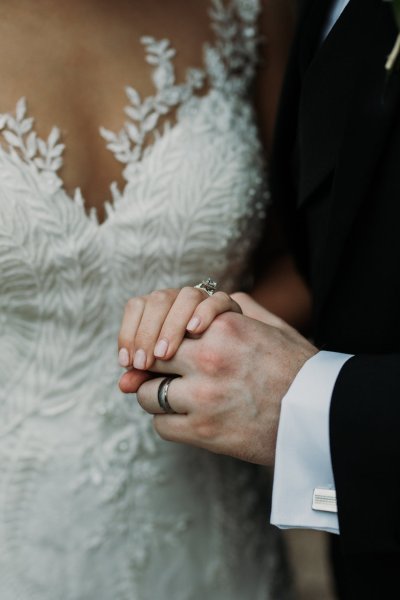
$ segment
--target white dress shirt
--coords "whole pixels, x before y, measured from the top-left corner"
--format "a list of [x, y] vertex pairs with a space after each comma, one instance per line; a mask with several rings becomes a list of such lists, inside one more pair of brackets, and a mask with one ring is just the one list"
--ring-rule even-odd
[[327, 37], [331, 30], [338, 20], [350, 0], [337, 0], [333, 5], [331, 10], [327, 21], [323, 30], [323, 40]]
[[[315, 489], [334, 490], [334, 483], [330, 451], [329, 428], [329, 417], [331, 397], [338, 374], [350, 355], [327, 352], [319, 352], [302, 367], [282, 402], [280, 421], [277, 442], [272, 502], [271, 523], [281, 528], [307, 528], [324, 530], [333, 533], [339, 533], [337, 513], [324, 510], [316, 510], [312, 508]], [[333, 6], [323, 31], [323, 40], [328, 36], [350, 0], [337, 0]]]
[[298, 374], [282, 402], [281, 413], [277, 442], [272, 502], [271, 522], [281, 528], [291, 528], [295, 527], [319, 529], [339, 534], [337, 513], [312, 509], [314, 489], [334, 490], [334, 481], [331, 462], [329, 436], [329, 414], [331, 397], [338, 373], [351, 355], [321, 351], [306, 362]]

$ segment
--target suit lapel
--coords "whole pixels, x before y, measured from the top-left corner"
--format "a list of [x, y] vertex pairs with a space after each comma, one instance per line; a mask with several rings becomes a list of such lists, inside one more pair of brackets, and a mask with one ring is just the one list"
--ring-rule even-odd
[[[298, 120], [298, 149], [299, 157], [298, 206], [302, 206], [313, 194], [326, 177], [334, 170], [342, 141], [352, 99], [359, 84], [355, 75], [364, 59], [363, 55], [356, 51], [360, 46], [364, 32], [359, 26], [359, 7], [366, 0], [352, 0], [345, 10], [325, 41], [321, 45], [321, 31], [324, 23], [322, 21], [316, 35], [314, 31], [314, 51], [309, 57], [309, 65], [303, 74]], [[307, 54], [312, 52], [310, 47]]]
[[301, 229], [293, 218], [296, 210], [298, 178], [299, 174], [298, 147], [298, 108], [301, 95], [302, 83], [302, 78], [320, 43], [320, 33], [328, 13], [329, 8], [333, 0], [306, 0], [300, 13], [298, 25], [289, 60], [281, 97], [275, 129], [273, 149], [271, 157], [270, 172], [270, 181], [272, 196], [288, 238], [289, 243], [297, 257], [297, 262], [305, 267], [305, 257], [300, 256], [303, 238]]
[[307, 70], [317, 53], [322, 41], [322, 32], [329, 15], [329, 11], [333, 4], [334, 0], [310, 0], [301, 18], [301, 35], [299, 45], [298, 60], [301, 78]]
[[307, 9], [303, 14], [301, 20], [301, 39], [299, 45], [299, 54], [298, 58], [301, 78], [308, 68], [315, 56], [321, 43], [323, 28], [327, 20], [329, 12], [334, 0], [313, 0], [307, 5]]
[[393, 73], [388, 82], [384, 67], [386, 59], [394, 43], [397, 33], [390, 6], [380, 0], [351, 0], [352, 7], [353, 33], [358, 29], [354, 19], [358, 18], [358, 28], [363, 30], [359, 33], [356, 49], [353, 41], [349, 38], [350, 45], [346, 45], [348, 52], [354, 52], [358, 62], [355, 92], [350, 107], [337, 156], [331, 201], [329, 211], [325, 245], [321, 250], [319, 262], [316, 267], [315, 290], [319, 306], [322, 305], [329, 292], [343, 254], [345, 244], [351, 232], [354, 221], [359, 214], [373, 177], [379, 165], [395, 114], [399, 110], [400, 84], [400, 72]]
[[[398, 34], [389, 4], [380, 0], [351, 0], [344, 12], [324, 43], [320, 45], [322, 28], [331, 5], [330, 0], [308, 0], [292, 50], [278, 115], [271, 165], [271, 190], [301, 270], [308, 276], [308, 233], [304, 226], [304, 219], [309, 201], [319, 202], [318, 191], [328, 174], [332, 177], [333, 185], [327, 207], [327, 226], [319, 237], [322, 241], [316, 252], [317, 258], [313, 280], [313, 289], [316, 300], [316, 313], [320, 313], [321, 306], [329, 292], [343, 254], [345, 244], [379, 162], [396, 110], [400, 110], [398, 100], [400, 93], [400, 73], [393, 73], [386, 88], [384, 64]], [[314, 105], [306, 103], [305, 97], [313, 99]], [[320, 120], [321, 106], [324, 119]], [[306, 126], [301, 121], [304, 117], [307, 121]]]

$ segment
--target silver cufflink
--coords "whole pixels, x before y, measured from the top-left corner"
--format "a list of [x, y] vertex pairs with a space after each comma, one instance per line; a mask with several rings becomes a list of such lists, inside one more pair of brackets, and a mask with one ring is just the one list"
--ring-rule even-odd
[[322, 511], [326, 512], [337, 513], [336, 490], [329, 488], [315, 488], [313, 492], [312, 509], [318, 511]]

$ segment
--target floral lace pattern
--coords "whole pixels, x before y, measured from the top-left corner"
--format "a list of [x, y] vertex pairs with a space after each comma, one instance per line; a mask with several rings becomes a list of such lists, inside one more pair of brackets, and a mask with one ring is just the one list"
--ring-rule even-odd
[[[157, 439], [150, 419], [132, 398], [123, 397], [116, 385], [120, 373], [114, 349], [123, 305], [129, 297], [163, 287], [193, 285], [204, 274], [213, 275], [228, 292], [239, 286], [245, 274], [247, 257], [260, 232], [267, 199], [264, 170], [254, 117], [247, 93], [256, 65], [258, 0], [212, 0], [211, 22], [216, 34], [216, 44], [204, 46], [204, 70], [188, 69], [184, 83], [176, 83], [173, 65], [174, 50], [169, 42], [143, 38], [148, 62], [153, 69], [154, 95], [143, 100], [133, 87], [128, 87], [127, 123], [117, 135], [102, 129], [107, 145], [124, 167], [126, 185], [122, 191], [112, 186], [113, 202], [107, 205], [108, 218], [100, 227], [93, 212], [88, 219], [80, 191], [69, 197], [58, 174], [64, 148], [56, 127], [44, 141], [37, 136], [24, 99], [19, 100], [14, 114], [0, 114], [0, 424], [0, 596], [2, 600], [111, 600], [199, 600], [286, 599], [286, 586], [279, 583], [282, 570], [276, 530], [266, 527], [266, 510], [256, 491], [254, 467]], [[176, 122], [160, 126], [176, 110]]]
[[14, 157], [21, 156], [24, 161], [33, 169], [42, 174], [50, 191], [55, 191], [62, 186], [62, 180], [56, 174], [62, 165], [62, 160], [61, 156], [65, 147], [63, 143], [59, 143], [60, 133], [58, 128], [54, 127], [51, 131], [46, 142], [38, 137], [36, 133], [33, 129], [33, 118], [26, 115], [27, 111], [26, 98], [22, 98], [17, 102], [15, 116], [8, 114], [0, 114], [0, 129], [5, 141], [9, 146], [10, 155]]
[[101, 133], [108, 143], [108, 148], [115, 153], [116, 159], [131, 166], [143, 157], [143, 146], [150, 133], [158, 135], [157, 125], [161, 117], [168, 114], [173, 109], [187, 101], [195, 91], [202, 88], [204, 81], [204, 73], [197, 69], [188, 69], [186, 82], [180, 85], [176, 84], [173, 64], [172, 60], [176, 53], [167, 40], [156, 41], [153, 37], [143, 37], [142, 42], [147, 50], [147, 62], [154, 67], [153, 80], [156, 90], [156, 94], [141, 101], [140, 95], [134, 88], [127, 86], [126, 91], [130, 104], [125, 109], [126, 115], [131, 119], [117, 135], [101, 127]]

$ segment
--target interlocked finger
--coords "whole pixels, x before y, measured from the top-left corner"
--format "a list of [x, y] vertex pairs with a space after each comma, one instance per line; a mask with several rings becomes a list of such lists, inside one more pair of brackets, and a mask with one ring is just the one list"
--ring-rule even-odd
[[123, 318], [119, 334], [118, 342], [119, 352], [119, 361], [122, 367], [127, 367], [132, 366], [134, 357], [134, 342], [137, 330], [140, 324], [146, 304], [144, 297], [137, 297], [129, 300], [125, 307]]
[[[184, 394], [184, 385], [179, 377], [175, 377], [170, 380], [166, 389], [167, 380], [171, 377], [164, 377], [150, 380], [141, 385], [137, 393], [137, 399], [141, 407], [147, 412], [151, 414], [165, 414], [170, 411], [165, 407], [170, 407], [171, 411], [180, 415], [187, 414], [190, 404]], [[164, 399], [161, 398], [163, 389], [166, 393]]]
[[243, 313], [238, 303], [227, 294], [225, 292], [219, 291], [208, 297], [200, 304], [197, 307], [190, 321], [187, 326], [187, 330], [191, 333], [199, 334], [204, 332], [211, 324], [217, 316], [226, 312], [230, 312]]
[[205, 291], [191, 287], [184, 287], [180, 292], [164, 321], [154, 353], [157, 358], [168, 360], [172, 358], [181, 344], [186, 332], [187, 325], [197, 307], [206, 301], [209, 297]]

